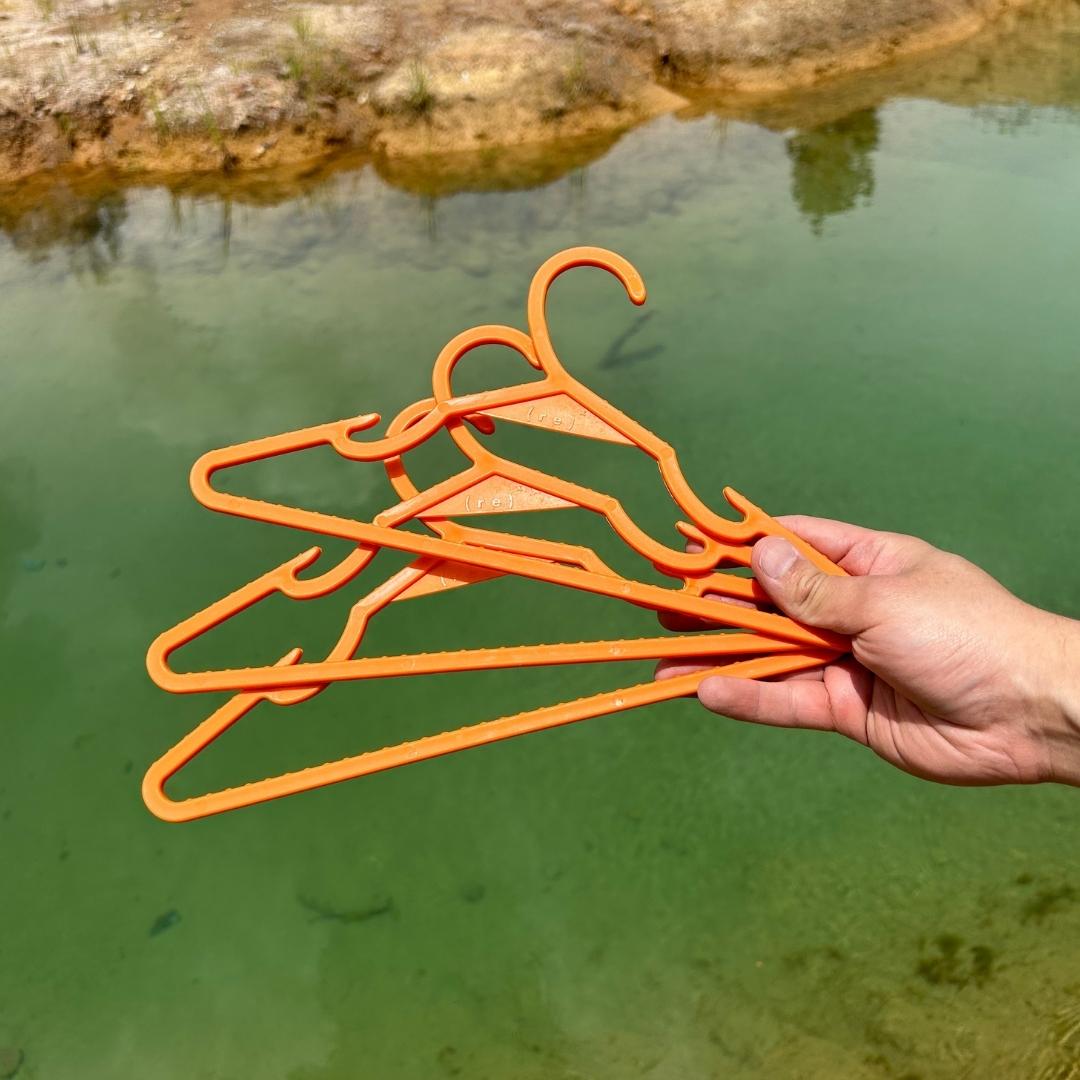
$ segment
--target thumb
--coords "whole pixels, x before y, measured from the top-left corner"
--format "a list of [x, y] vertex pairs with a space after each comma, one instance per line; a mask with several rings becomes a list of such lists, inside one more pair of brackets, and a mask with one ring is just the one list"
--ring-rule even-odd
[[802, 557], [791, 543], [783, 537], [769, 536], [758, 541], [753, 548], [752, 565], [755, 577], [771, 598], [784, 613], [804, 624], [851, 636], [868, 629], [872, 622], [866, 578], [835, 575], [824, 572]]

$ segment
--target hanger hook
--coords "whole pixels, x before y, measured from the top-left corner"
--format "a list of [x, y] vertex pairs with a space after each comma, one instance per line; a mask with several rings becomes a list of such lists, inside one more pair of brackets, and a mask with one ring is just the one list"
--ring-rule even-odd
[[599, 247], [579, 246], [559, 252], [543, 263], [534, 276], [530, 286], [527, 304], [527, 319], [536, 354], [536, 362], [527, 356], [528, 361], [549, 374], [564, 370], [552, 345], [546, 317], [546, 303], [548, 291], [554, 280], [566, 270], [581, 266], [592, 266], [606, 270], [621, 282], [631, 302], [640, 307], [646, 300], [646, 289], [641, 275], [629, 261], [616, 253]]
[[533, 342], [526, 334], [517, 328], [495, 324], [486, 324], [459, 333], [443, 348], [435, 362], [433, 370], [433, 390], [437, 413], [452, 398], [451, 375], [458, 362], [471, 350], [486, 345], [501, 345], [518, 352], [535, 368], [542, 368], [537, 360]]

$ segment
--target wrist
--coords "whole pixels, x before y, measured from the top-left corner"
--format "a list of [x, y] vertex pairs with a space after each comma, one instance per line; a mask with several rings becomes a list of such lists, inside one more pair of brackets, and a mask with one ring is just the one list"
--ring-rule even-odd
[[1080, 787], [1080, 622], [1063, 616], [1046, 614], [1047, 621], [1040, 651], [1040, 682], [1038, 711], [1043, 717], [1042, 730], [1048, 757], [1048, 780]]

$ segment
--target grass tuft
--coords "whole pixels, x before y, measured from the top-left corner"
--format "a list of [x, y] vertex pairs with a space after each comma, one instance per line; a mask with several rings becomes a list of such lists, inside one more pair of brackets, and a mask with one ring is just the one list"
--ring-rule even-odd
[[409, 85], [404, 101], [407, 111], [417, 117], [429, 115], [435, 104], [435, 96], [431, 89], [429, 77], [426, 69], [419, 60], [414, 60], [409, 66]]
[[576, 41], [568, 66], [557, 79], [556, 89], [565, 110], [592, 103], [605, 103], [616, 109], [621, 105], [621, 97], [605, 58], [594, 50], [588, 50], [580, 41]]
[[353, 89], [353, 81], [348, 63], [338, 50], [329, 48], [315, 32], [309, 17], [302, 14], [293, 19], [291, 25], [295, 40], [289, 43], [280, 57], [285, 77], [295, 82], [301, 97], [306, 100], [322, 95], [339, 96], [347, 94]]
[[75, 55], [83, 55], [87, 50], [87, 44], [84, 19], [81, 12], [73, 10], [68, 21], [67, 28], [72, 41]]
[[225, 137], [217, 116], [200, 86], [197, 93], [200, 107], [200, 122], [206, 134], [218, 147], [223, 149], [225, 145]]
[[164, 144], [173, 132], [173, 126], [169, 118], [161, 106], [160, 101], [156, 93], [152, 91], [150, 101], [150, 110], [153, 120], [154, 131], [159, 144]]

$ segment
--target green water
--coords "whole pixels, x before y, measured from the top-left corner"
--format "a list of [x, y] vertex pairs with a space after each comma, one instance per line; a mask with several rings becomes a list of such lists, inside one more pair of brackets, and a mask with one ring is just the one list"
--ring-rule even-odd
[[[109, 193], [55, 192], [37, 209], [2, 215], [0, 339], [0, 1044], [23, 1052], [20, 1078], [554, 1079], [1068, 1077], [1080, 1064], [1080, 793], [1066, 789], [951, 790], [909, 779], [839, 738], [734, 725], [683, 701], [537, 735], [181, 827], [156, 822], [141, 805], [138, 781], [149, 763], [218, 704], [157, 691], [142, 668], [147, 644], [162, 628], [307, 546], [308, 538], [203, 511], [185, 488], [189, 463], [209, 447], [376, 409], [387, 416], [426, 391], [431, 360], [447, 338], [478, 321], [522, 322], [528, 275], [550, 253], [575, 243], [605, 244], [636, 262], [651, 290], [642, 312], [604, 274], [580, 270], [555, 286], [550, 313], [558, 351], [575, 375], [677, 445], [688, 478], [715, 505], [728, 482], [773, 512], [807, 511], [915, 533], [974, 558], [1028, 600], [1080, 616], [1078, 448], [1080, 401], [1080, 74], [1076, 17], [1042, 25], [1015, 81], [1003, 87], [1000, 67], [953, 95], [948, 56], [905, 73], [903, 86], [861, 81], [812, 98], [813, 123], [697, 112], [630, 132], [606, 155], [539, 188], [426, 198], [389, 186], [370, 169], [339, 173], [283, 199], [273, 186], [230, 196], [138, 189]], [[649, 665], [613, 670], [509, 672], [340, 686], [293, 710], [264, 705], [176, 780], [176, 793], [200, 792], [649, 675]], [[512, 580], [395, 606], [371, 627], [371, 653], [655, 632], [648, 613]], [[303, 604], [274, 601], [188, 651], [191, 666], [268, 662], [296, 643], [316, 656], [340, 628], [347, 597]], [[676, 542], [655, 473], [629, 450], [519, 432], [515, 448], [623, 497], [656, 536]], [[310, 460], [258, 466], [229, 482], [245, 490], [367, 516], [388, 501], [377, 471], [313, 453]], [[546, 535], [613, 547], [597, 524], [567, 513], [544, 516]], [[473, 378], [520, 377], [520, 361], [480, 357]]]

